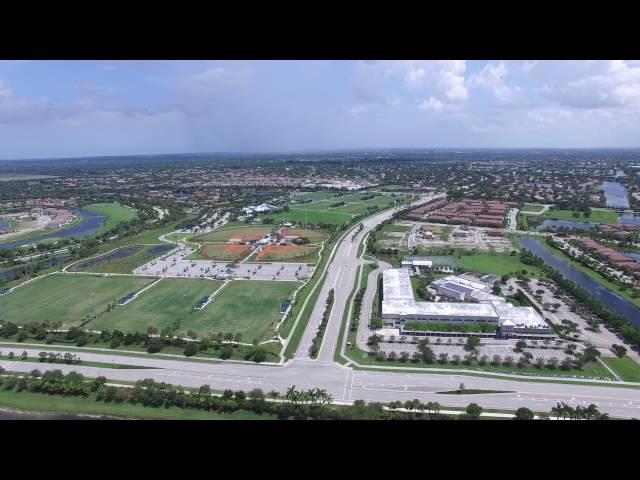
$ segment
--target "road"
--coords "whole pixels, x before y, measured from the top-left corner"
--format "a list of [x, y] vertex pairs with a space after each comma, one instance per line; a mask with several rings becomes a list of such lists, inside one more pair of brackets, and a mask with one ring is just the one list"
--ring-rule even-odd
[[512, 231], [516, 231], [517, 229], [517, 218], [518, 212], [519, 210], [517, 208], [513, 208], [509, 210], [509, 215], [508, 222], [509, 220], [508, 230]]
[[[333, 362], [340, 326], [347, 301], [356, 280], [357, 267], [362, 264], [362, 260], [357, 257], [359, 245], [366, 235], [380, 223], [390, 218], [396, 211], [406, 208], [406, 204], [402, 206], [382, 212], [366, 219], [362, 222], [363, 227], [354, 237], [352, 233], [347, 233], [337, 247], [333, 258], [327, 271], [327, 275], [294, 358], [300, 360], [310, 359], [309, 350], [320, 326], [330, 290], [334, 289], [334, 302], [317, 359], [318, 361]], [[413, 204], [420, 204], [439, 197], [439, 195], [422, 197]]]
[[356, 343], [359, 348], [366, 351], [369, 350], [366, 344], [369, 337], [371, 336], [372, 332], [369, 327], [371, 317], [372, 319], [373, 302], [377, 288], [377, 278], [380, 273], [392, 267], [389, 263], [377, 260], [378, 268], [370, 272], [368, 277], [367, 288], [364, 295], [361, 306], [361, 313], [356, 338]]
[[[0, 366], [10, 371], [27, 373], [34, 369], [44, 370], [59, 369], [66, 373], [73, 370], [91, 377], [103, 375], [116, 382], [121, 381], [132, 382], [147, 378], [189, 387], [198, 387], [207, 383], [214, 390], [231, 389], [249, 391], [257, 387], [266, 392], [276, 390], [283, 393], [294, 384], [298, 389], [325, 388], [337, 402], [350, 402], [357, 400], [388, 402], [396, 400], [403, 401], [417, 398], [423, 402], [436, 401], [444, 406], [463, 407], [474, 401], [484, 408], [514, 410], [524, 405], [536, 411], [548, 411], [560, 401], [574, 406], [595, 403], [600, 410], [616, 417], [640, 418], [640, 389], [620, 388], [608, 386], [570, 385], [558, 383], [542, 383], [517, 380], [473, 377], [457, 374], [428, 374], [354, 370], [334, 363], [311, 361], [291, 361], [282, 366], [224, 362], [210, 363], [181, 360], [168, 360], [155, 357], [125, 357], [117, 355], [80, 352], [80, 358], [84, 361], [107, 363], [118, 363], [148, 367], [144, 369], [117, 369], [16, 361], [1, 361]], [[467, 389], [497, 390], [505, 392], [469, 396], [438, 393], [457, 389], [462, 382]], [[47, 346], [38, 349], [26, 348], [30, 357], [37, 357], [39, 351], [47, 351]], [[8, 347], [2, 345], [3, 352], [9, 352]], [[19, 354], [24, 348], [14, 349]]]

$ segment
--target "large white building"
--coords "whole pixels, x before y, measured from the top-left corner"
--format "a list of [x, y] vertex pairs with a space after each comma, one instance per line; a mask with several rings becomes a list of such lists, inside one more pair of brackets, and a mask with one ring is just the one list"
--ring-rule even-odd
[[456, 302], [419, 302], [414, 299], [408, 270], [402, 268], [385, 270], [383, 276], [382, 318], [387, 326], [399, 327], [408, 321], [447, 323], [457, 322], [470, 323], [488, 323], [500, 328], [502, 335], [552, 335], [553, 331], [538, 313], [531, 307], [515, 307], [503, 298], [490, 293], [492, 287], [469, 276], [448, 276], [433, 283], [439, 293], [447, 298], [456, 299]]

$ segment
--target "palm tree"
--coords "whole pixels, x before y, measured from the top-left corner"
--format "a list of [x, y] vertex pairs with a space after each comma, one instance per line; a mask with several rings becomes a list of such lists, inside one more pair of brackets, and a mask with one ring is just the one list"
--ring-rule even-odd
[[285, 398], [293, 403], [295, 403], [296, 398], [295, 397], [296, 393], [297, 393], [295, 389], [295, 385], [292, 385], [287, 391], [285, 395]]
[[600, 412], [595, 404], [590, 404], [585, 410], [584, 412], [587, 420], [589, 420], [592, 418], [596, 419], [600, 416]]
[[561, 414], [565, 413], [564, 412], [563, 406], [558, 402], [556, 406], [554, 407], [552, 407], [551, 412], [554, 414], [556, 414], [556, 419], [558, 420]]
[[267, 395], [269, 397], [273, 399], [278, 399], [281, 395], [278, 391], [274, 390], [271, 390]]

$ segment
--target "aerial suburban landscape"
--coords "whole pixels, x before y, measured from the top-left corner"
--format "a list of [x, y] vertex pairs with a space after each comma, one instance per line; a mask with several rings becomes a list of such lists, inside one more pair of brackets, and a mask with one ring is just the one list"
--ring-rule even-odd
[[542, 145], [538, 148], [349, 148], [277, 153], [195, 153], [79, 155], [0, 152], [0, 266], [0, 418], [88, 418], [203, 420], [611, 420], [640, 418], [640, 148], [564, 148]]

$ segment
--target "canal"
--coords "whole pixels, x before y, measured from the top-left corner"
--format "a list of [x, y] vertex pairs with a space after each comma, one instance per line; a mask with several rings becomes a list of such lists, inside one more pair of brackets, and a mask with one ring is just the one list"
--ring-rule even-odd
[[595, 280], [573, 266], [569, 264], [566, 260], [554, 254], [542, 245], [537, 238], [529, 236], [518, 236], [517, 241], [520, 245], [544, 260], [546, 264], [559, 271], [566, 279], [571, 281], [588, 291], [592, 295], [606, 306], [613, 312], [623, 317], [631, 322], [635, 326], [640, 327], [640, 310], [627, 300], [603, 286]]

